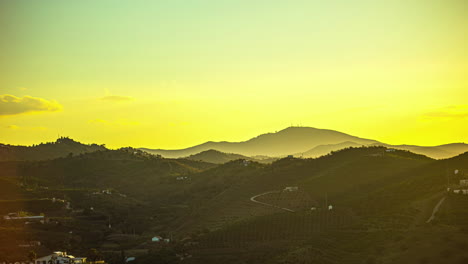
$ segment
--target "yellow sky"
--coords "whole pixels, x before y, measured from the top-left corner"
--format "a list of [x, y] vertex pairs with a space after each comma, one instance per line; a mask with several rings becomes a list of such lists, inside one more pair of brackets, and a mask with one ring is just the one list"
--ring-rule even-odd
[[128, 146], [162, 148], [182, 148], [212, 140], [240, 141], [268, 132], [272, 132], [294, 125], [331, 129], [392, 144], [434, 145], [455, 142], [468, 142], [468, 30], [467, 3], [463, 0], [367, 1], [266, 1], [254, 0], [224, 1], [218, 0], [164, 1], [33, 1], [19, 0], [0, 3], [1, 38], [0, 43], [0, 143], [29, 144], [55, 140], [58, 135], [71, 137], [83, 142], [105, 144], [111, 147]]

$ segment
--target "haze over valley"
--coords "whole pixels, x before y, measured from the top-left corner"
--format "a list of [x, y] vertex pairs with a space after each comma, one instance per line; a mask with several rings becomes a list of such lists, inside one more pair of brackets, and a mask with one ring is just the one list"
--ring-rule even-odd
[[[218, 263], [221, 259], [230, 264], [240, 260], [268, 263], [288, 263], [300, 261], [324, 263], [354, 263], [378, 261], [385, 263], [414, 263], [429, 258], [437, 263], [445, 263], [448, 251], [457, 259], [464, 255], [467, 197], [457, 185], [468, 176], [468, 152], [461, 153], [465, 144], [431, 147], [391, 146], [372, 140], [359, 138], [335, 131], [303, 127], [291, 127], [275, 133], [264, 134], [241, 143], [210, 142], [187, 149], [161, 152], [133, 148], [107, 149], [104, 144], [83, 144], [67, 137], [59, 138], [56, 142], [44, 143], [28, 147], [4, 145], [0, 148], [1, 214], [12, 218], [12, 212], [23, 212], [29, 215], [44, 215], [48, 221], [23, 225], [20, 220], [4, 220], [0, 240], [1, 257], [21, 258], [31, 248], [39, 254], [46, 254], [51, 248], [70, 249], [81, 254], [88, 254], [89, 248], [97, 249], [99, 259], [118, 263], [122, 249], [126, 256], [135, 256], [141, 263], [150, 263], [156, 256], [167, 260], [163, 263]], [[440, 160], [405, 150], [410, 147], [434, 155], [454, 155]], [[41, 241], [39, 245], [19, 249], [15, 246], [26, 241]], [[365, 250], [353, 250], [356, 243], [361, 246], [371, 243]], [[157, 236], [170, 242], [151, 242]], [[382, 258], [381, 252], [393, 255], [389, 260]], [[251, 155], [232, 154], [228, 150]], [[431, 247], [434, 253], [428, 254], [427, 247]], [[287, 154], [308, 149], [300, 154]], [[330, 235], [340, 240], [330, 240]], [[449, 244], [445, 239], [451, 236]]]

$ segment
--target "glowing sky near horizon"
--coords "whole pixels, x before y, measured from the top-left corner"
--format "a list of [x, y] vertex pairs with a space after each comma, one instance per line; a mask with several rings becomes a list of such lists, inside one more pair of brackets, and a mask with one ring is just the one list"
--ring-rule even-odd
[[242, 141], [266, 132], [273, 132], [294, 125], [331, 129], [392, 144], [433, 145], [468, 141], [468, 3], [463, 0], [327, 1], [193, 0], [149, 1], [133, 0], [67, 1], [51, 0], [33, 1], [0, 1], [0, 143], [29, 145], [54, 140], [58, 135], [69, 136], [82, 142], [105, 144], [111, 147], [127, 146], [161, 148], [182, 148], [212, 140]]

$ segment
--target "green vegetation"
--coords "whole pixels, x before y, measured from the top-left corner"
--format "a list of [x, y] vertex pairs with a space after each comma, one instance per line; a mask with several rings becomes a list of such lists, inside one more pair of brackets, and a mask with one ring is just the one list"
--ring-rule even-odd
[[[10, 252], [12, 257], [27, 259], [29, 251], [34, 250], [39, 255], [49, 254], [51, 250], [62, 250], [85, 256], [101, 256], [110, 263], [120, 263], [124, 257], [137, 257], [137, 263], [151, 263], [157, 259], [162, 263], [281, 263], [441, 263], [448, 259], [453, 263], [459, 263], [467, 257], [466, 246], [468, 195], [446, 194], [447, 182], [453, 184], [468, 176], [468, 153], [446, 160], [435, 160], [406, 151], [397, 150], [389, 152], [383, 147], [360, 147], [340, 150], [316, 159], [283, 158], [270, 164], [235, 160], [219, 165], [187, 159], [164, 159], [135, 149], [103, 150], [44, 161], [0, 162], [2, 169], [0, 190], [5, 193], [0, 200], [2, 215], [13, 212], [44, 213], [47, 219], [45, 224], [1, 220], [0, 257]], [[435, 205], [443, 197], [447, 197], [432, 223], [426, 223]], [[41, 246], [18, 248], [21, 243], [41, 240]], [[153, 236], [167, 238], [171, 242], [150, 242]], [[296, 186], [298, 190], [284, 191], [286, 186]], [[258, 204], [250, 200], [255, 197]]]

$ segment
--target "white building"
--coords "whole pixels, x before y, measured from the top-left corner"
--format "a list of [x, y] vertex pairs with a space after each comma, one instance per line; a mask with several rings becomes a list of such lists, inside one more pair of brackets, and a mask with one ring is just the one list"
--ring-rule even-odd
[[152, 238], [152, 242], [160, 242], [164, 239], [163, 238], [159, 236], [156, 236]]
[[462, 180], [461, 179], [459, 183], [460, 185], [461, 186], [468, 186], [468, 179], [463, 179]]
[[34, 264], [82, 264], [86, 263], [86, 258], [80, 257], [75, 257], [71, 255], [67, 255], [67, 253], [58, 251], [50, 255], [36, 259]]
[[453, 193], [457, 194], [461, 194], [468, 195], [468, 189], [463, 189], [459, 190], [461, 189], [455, 189], [457, 190], [453, 190]]
[[288, 186], [290, 187], [285, 187], [283, 191], [290, 191], [291, 192], [298, 191], [298, 187], [296, 186]]

